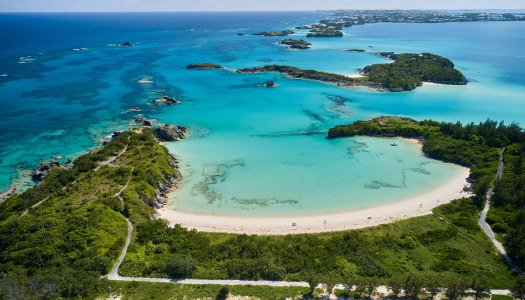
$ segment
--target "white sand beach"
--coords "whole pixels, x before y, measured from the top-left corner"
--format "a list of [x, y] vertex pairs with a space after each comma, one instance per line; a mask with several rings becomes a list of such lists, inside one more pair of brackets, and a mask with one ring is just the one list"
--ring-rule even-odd
[[[391, 222], [412, 217], [431, 214], [433, 208], [460, 198], [472, 196], [463, 190], [470, 171], [467, 167], [460, 174], [440, 187], [425, 194], [397, 202], [364, 209], [333, 214], [301, 217], [249, 218], [189, 214], [166, 207], [157, 210], [159, 217], [168, 220], [171, 225], [180, 224], [184, 227], [200, 231], [274, 235], [279, 234], [324, 232], [363, 228]], [[410, 142], [422, 146], [418, 140], [411, 139]]]
[[361, 78], [365, 76], [361, 74], [347, 74], [343, 76], [345, 76], [351, 78]]

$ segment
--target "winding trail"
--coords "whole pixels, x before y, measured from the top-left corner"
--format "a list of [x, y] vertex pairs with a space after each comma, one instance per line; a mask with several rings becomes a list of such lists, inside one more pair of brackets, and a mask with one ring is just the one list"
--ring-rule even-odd
[[[487, 191], [486, 198], [487, 198], [485, 206], [478, 221], [478, 223], [481, 227], [485, 233], [493, 243], [496, 248], [499, 252], [501, 257], [503, 257], [509, 266], [510, 267], [519, 274], [523, 274], [519, 267], [513, 262], [506, 252], [502, 244], [497, 240], [495, 235], [489, 224], [486, 221], [487, 214], [490, 208], [491, 199], [494, 194], [494, 187], [492, 187]], [[500, 154], [496, 176], [496, 181], [501, 179], [504, 167], [503, 155], [505, 148], [500, 151]]]

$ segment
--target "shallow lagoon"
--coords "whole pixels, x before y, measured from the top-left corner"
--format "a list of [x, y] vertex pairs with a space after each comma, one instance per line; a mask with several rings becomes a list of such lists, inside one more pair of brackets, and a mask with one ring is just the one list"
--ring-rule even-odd
[[[27, 177], [21, 176], [40, 162], [58, 156], [75, 156], [96, 146], [99, 139], [113, 131], [134, 126], [135, 113], [127, 112], [130, 107], [139, 106], [147, 117], [156, 119], [159, 124], [173, 123], [190, 127], [193, 134], [188, 140], [166, 145], [180, 157], [185, 178], [180, 190], [174, 193], [175, 206], [187, 212], [255, 216], [309, 214], [359, 208], [398, 200], [432, 190], [459, 172], [459, 167], [425, 159], [416, 146], [400, 141], [398, 147], [389, 146], [391, 140], [366, 138], [327, 140], [324, 133], [332, 126], [381, 115], [400, 115], [420, 119], [429, 118], [448, 121], [477, 122], [487, 119], [524, 122], [525, 100], [525, 41], [520, 38], [525, 26], [525, 22], [500, 22], [453, 24], [372, 24], [347, 28], [345, 37], [312, 39], [315, 47], [307, 51], [291, 51], [276, 44], [281, 38], [250, 36], [252, 32], [284, 29], [321, 20], [325, 15], [313, 13], [227, 13], [214, 15], [203, 14], [10, 15], [0, 19], [1, 26], [15, 29], [1, 34], [0, 74], [7, 74], [0, 78], [0, 128], [1, 134], [0, 189], [8, 187], [14, 180], [23, 179], [17, 184], [27, 186]], [[448, 57], [473, 81], [466, 86], [425, 86], [408, 93], [380, 93], [363, 88], [345, 89], [310, 81], [292, 80], [278, 74], [240, 75], [227, 70], [202, 71], [183, 69], [187, 64], [208, 61], [218, 63], [234, 69], [274, 63], [354, 75], [359, 67], [386, 61], [369, 53], [348, 53], [343, 50], [361, 48], [373, 51], [430, 52]], [[160, 89], [184, 102], [180, 105], [169, 107], [151, 105]], [[131, 41], [135, 46], [130, 48], [112, 47], [107, 44]], [[271, 90], [260, 86], [268, 80], [274, 80], [280, 87]], [[20, 57], [30, 55], [36, 59], [29, 64], [19, 64]], [[140, 78], [152, 79], [154, 84], [138, 84]], [[88, 51], [72, 51], [79, 47], [89, 47]], [[237, 32], [248, 33], [244, 37], [235, 36]], [[60, 36], [59, 43], [49, 35]], [[298, 30], [297, 39], [305, 34]]]

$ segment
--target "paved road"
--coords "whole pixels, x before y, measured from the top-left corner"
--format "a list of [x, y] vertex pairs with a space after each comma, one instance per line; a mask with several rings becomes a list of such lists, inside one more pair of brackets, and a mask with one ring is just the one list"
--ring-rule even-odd
[[[488, 191], [486, 196], [487, 200], [484, 208], [478, 221], [478, 223], [486, 234], [491, 240], [500, 254], [505, 260], [509, 266], [513, 269], [519, 274], [523, 274], [519, 268], [510, 258], [506, 252], [502, 244], [496, 238], [494, 233], [489, 225], [486, 221], [487, 214], [489, 210], [490, 206], [491, 199], [494, 194], [494, 188], [490, 188]], [[502, 174], [504, 167], [503, 155], [505, 148], [500, 151], [500, 155], [498, 165], [496, 176], [496, 180], [501, 180]]]
[[125, 278], [118, 275], [118, 270], [127, 252], [132, 237], [133, 229], [132, 223], [128, 220], [126, 220], [127, 222], [128, 231], [127, 238], [125, 244], [125, 245], [118, 260], [109, 274], [107, 275], [108, 279], [115, 280], [122, 280], [119, 278]]

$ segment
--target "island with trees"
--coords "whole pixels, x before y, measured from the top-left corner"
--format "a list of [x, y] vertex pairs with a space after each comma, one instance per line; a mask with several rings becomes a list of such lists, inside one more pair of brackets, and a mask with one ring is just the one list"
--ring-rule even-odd
[[339, 86], [363, 86], [373, 88], [382, 91], [400, 92], [405, 91], [409, 91], [421, 86], [423, 82], [429, 82], [454, 85], [466, 85], [468, 81], [462, 73], [454, 68], [454, 64], [449, 60], [440, 56], [426, 53], [420, 54], [395, 54], [392, 52], [382, 52], [382, 56], [395, 60], [393, 63], [385, 64], [376, 64], [366, 67], [361, 70], [363, 77], [350, 77], [342, 75], [312, 70], [305, 70], [290, 66], [274, 65], [268, 65], [260, 67], [248, 68], [237, 70], [238, 73], [246, 73], [278, 72], [294, 78], [315, 80], [335, 84]]
[[205, 62], [206, 63], [191, 64], [187, 66], [186, 65], [186, 69], [220, 69], [225, 68], [222, 66], [217, 64]]
[[251, 34], [254, 35], [259, 35], [267, 37], [268, 36], [287, 36], [291, 34], [294, 34], [295, 32], [291, 30], [286, 30], [282, 31], [275, 31], [267, 32], [265, 31], [258, 33]]
[[312, 44], [301, 39], [302, 40], [290, 39], [285, 39], [280, 42], [280, 44], [287, 45], [289, 45], [291, 49], [298, 49], [300, 50], [309, 49]]

